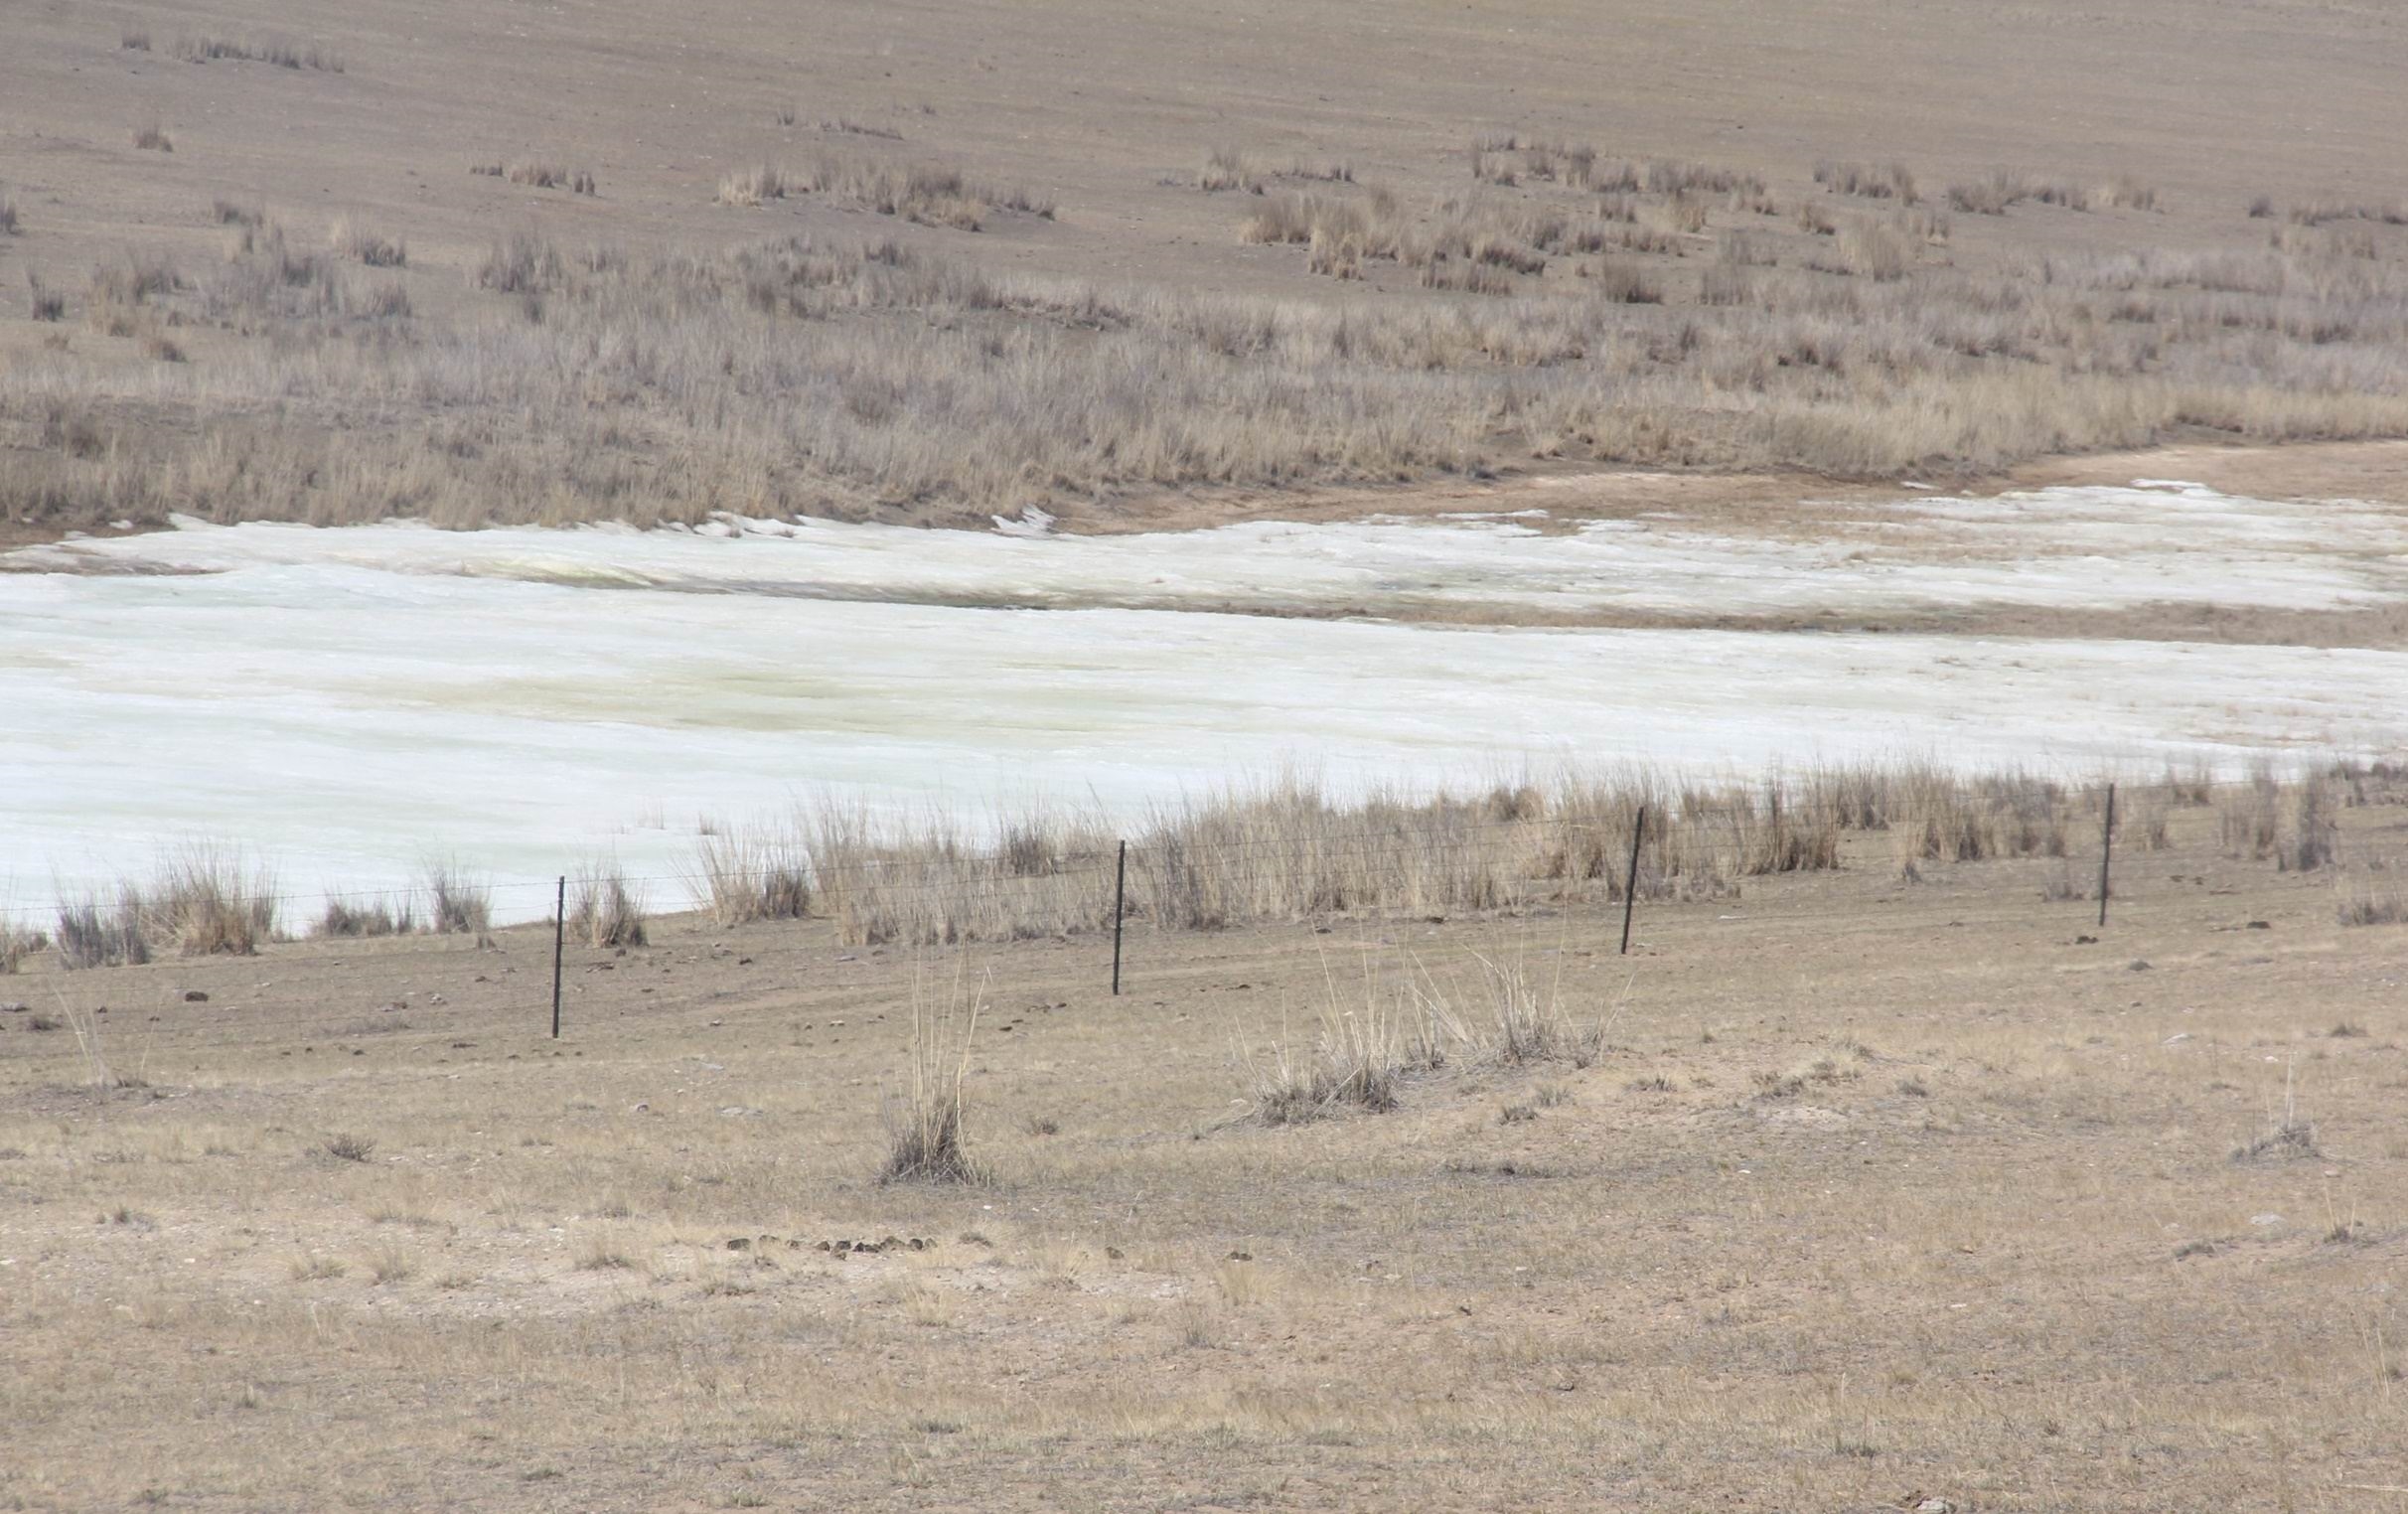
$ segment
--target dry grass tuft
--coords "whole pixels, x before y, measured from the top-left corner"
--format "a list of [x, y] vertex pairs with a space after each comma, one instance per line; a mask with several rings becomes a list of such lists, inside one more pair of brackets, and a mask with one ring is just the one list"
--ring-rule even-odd
[[70, 970], [145, 964], [155, 943], [173, 945], [181, 956], [249, 955], [276, 938], [277, 904], [273, 874], [246, 866], [236, 851], [197, 844], [165, 860], [151, 880], [119, 883], [112, 905], [90, 898], [62, 905], [57, 915], [57, 940], [63, 964]]
[[206, 35], [180, 37], [172, 50], [175, 57], [189, 62], [237, 61], [261, 62], [292, 70], [305, 69], [340, 74], [345, 72], [346, 64], [340, 55], [316, 45], [299, 45], [281, 42], [253, 43]]
[[1881, 166], [1825, 160], [1816, 164], [1813, 174], [1814, 181], [1834, 193], [1873, 199], [1893, 199], [1904, 205], [1915, 205], [1919, 199], [1914, 176], [1903, 164], [1893, 162]]
[[567, 926], [592, 949], [641, 947], [647, 944], [646, 913], [640, 895], [630, 889], [621, 871], [591, 863], [577, 875]]
[[131, 144], [138, 149], [172, 153], [174, 149], [173, 139], [160, 124], [155, 121], [134, 128], [131, 133]]
[[330, 233], [329, 247], [337, 254], [373, 267], [399, 268], [407, 263], [406, 243], [397, 238], [390, 238], [371, 230], [348, 217], [335, 222]]
[[556, 163], [542, 160], [516, 160], [496, 171], [492, 166], [482, 165], [472, 168], [472, 173], [483, 173], [505, 178], [512, 184], [540, 189], [565, 188], [575, 194], [590, 196], [597, 193], [596, 181], [591, 172], [584, 169], [572, 169]]
[[56, 915], [56, 939], [63, 967], [70, 971], [116, 966], [137, 966], [150, 961], [149, 944], [143, 933], [138, 899], [120, 899], [113, 907], [88, 898], [62, 904]]
[[1235, 147], [1218, 147], [1210, 152], [1199, 175], [1199, 187], [1206, 193], [1237, 191], [1261, 193], [1266, 175]]
[[787, 180], [781, 171], [766, 165], [758, 165], [753, 168], [724, 175], [719, 182], [714, 199], [717, 204], [744, 208], [757, 207], [766, 201], [784, 199], [788, 191]]
[[1325, 1006], [1310, 1050], [1291, 1048], [1282, 1040], [1264, 1057], [1247, 1050], [1244, 1058], [1255, 1123], [1273, 1127], [1312, 1123], [1352, 1110], [1382, 1114], [1398, 1107], [1400, 1086], [1411, 1068], [1397, 1012], [1376, 990], [1355, 1010]]
[[422, 887], [429, 903], [427, 930], [448, 934], [473, 934], [482, 940], [488, 936], [491, 924], [491, 894], [484, 884], [471, 880], [455, 862], [429, 861], [422, 870]]
[[984, 1184], [990, 1180], [987, 1170], [967, 1151], [963, 1087], [984, 994], [965, 999], [958, 978], [943, 1008], [931, 1010], [915, 984], [909, 1086], [885, 1101], [887, 1153], [880, 1170], [880, 1181]]
[[27, 272], [31, 317], [38, 322], [59, 322], [64, 318], [66, 301], [64, 295], [46, 287], [30, 268]]
[[2339, 924], [2350, 927], [2408, 924], [2408, 881], [2395, 866], [2370, 864], [2338, 874], [2335, 879], [2337, 898], [2335, 913]]
[[4, 193], [0, 193], [0, 235], [16, 236], [23, 233], [19, 210], [14, 198]]
[[1543, 987], [1533, 981], [1523, 963], [1501, 963], [1475, 953], [1483, 974], [1488, 1009], [1486, 1034], [1475, 1042], [1478, 1054], [1511, 1065], [1561, 1061], [1583, 1069], [1593, 1064], [1602, 1053], [1603, 1024], [1577, 1025], [1563, 1004], [1560, 955], [1558, 974]]
[[46, 949], [49, 945], [48, 935], [0, 916], [0, 975], [15, 974], [24, 960]]
[[373, 1138], [350, 1133], [337, 1133], [326, 1139], [321, 1148], [329, 1155], [345, 1161], [366, 1162], [378, 1143]]
[[396, 902], [379, 898], [363, 905], [349, 903], [340, 898], [331, 898], [312, 930], [315, 936], [330, 938], [370, 938], [412, 934], [419, 928], [410, 903], [405, 897]]
[[764, 920], [804, 919], [810, 912], [813, 895], [810, 862], [801, 837], [793, 833], [760, 827], [704, 835], [697, 845], [697, 890], [706, 900], [713, 919], [725, 926]]
[[181, 955], [251, 955], [276, 937], [275, 877], [263, 868], [247, 868], [236, 851], [198, 844], [165, 862], [150, 884], [120, 893], [123, 903], [138, 909], [145, 936], [174, 943]]

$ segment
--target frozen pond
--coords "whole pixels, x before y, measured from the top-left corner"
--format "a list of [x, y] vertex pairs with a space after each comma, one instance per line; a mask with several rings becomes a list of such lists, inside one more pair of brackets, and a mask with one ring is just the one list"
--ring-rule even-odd
[[[2377, 651], [1746, 631], [1462, 628], [1379, 619], [1450, 608], [1878, 611], [1972, 604], [2110, 608], [2173, 600], [2300, 609], [2391, 602], [2408, 593], [2408, 533], [2399, 515], [2366, 505], [2276, 506], [2168, 486], [1960, 501], [1920, 497], [1828, 540], [1711, 537], [1670, 522], [1606, 522], [1560, 530], [1530, 517], [1252, 526], [1181, 535], [1061, 538], [744, 523], [691, 532], [209, 528], [20, 550], [0, 564], [0, 902], [29, 906], [149, 866], [163, 846], [204, 834], [243, 842], [296, 890], [404, 883], [427, 856], [455, 857], [501, 882], [540, 879], [602, 851], [646, 875], [681, 870], [699, 818], [748, 819], [821, 791], [972, 811], [1040, 797], [1123, 809], [1293, 764], [1342, 787], [1372, 778], [1474, 781], [1566, 760], [1747, 769], [1869, 755], [2061, 767], [2400, 750], [2408, 730], [2408, 655]], [[1336, 605], [1360, 619], [1286, 619], [1279, 611]]]

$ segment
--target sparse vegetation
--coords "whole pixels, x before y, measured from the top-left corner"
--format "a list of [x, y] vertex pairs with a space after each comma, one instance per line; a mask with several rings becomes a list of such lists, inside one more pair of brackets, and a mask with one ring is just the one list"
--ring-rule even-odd
[[324, 1142], [323, 1148], [328, 1155], [350, 1162], [366, 1162], [378, 1143], [373, 1138], [353, 1134], [343, 1133], [330, 1136]]
[[721, 177], [714, 200], [721, 205], [749, 207], [795, 195], [814, 194], [905, 221], [972, 231], [979, 230], [987, 217], [998, 211], [1019, 212], [1050, 220], [1056, 214], [1051, 203], [1021, 192], [976, 181], [955, 168], [927, 163], [903, 166], [859, 154], [823, 152], [799, 173], [762, 164]]
[[390, 238], [370, 229], [349, 217], [336, 221], [330, 233], [329, 246], [337, 255], [355, 260], [372, 267], [399, 268], [407, 263], [406, 243], [397, 238]]
[[317, 936], [339, 938], [368, 938], [411, 934], [419, 927], [407, 896], [372, 896], [362, 902], [336, 897], [328, 900], [314, 931]]
[[49, 944], [48, 936], [5, 915], [0, 915], [0, 975], [15, 974], [26, 959], [46, 949]]
[[471, 172], [506, 178], [512, 184], [540, 189], [565, 189], [576, 195], [592, 196], [598, 192], [596, 180], [590, 170], [569, 168], [554, 162], [539, 160], [517, 160], [505, 165], [479, 165], [472, 168]]
[[154, 121], [135, 127], [131, 133], [131, 144], [138, 149], [172, 153], [174, 149], [173, 139], [160, 124]]
[[647, 942], [646, 913], [640, 896], [632, 890], [617, 867], [591, 863], [576, 876], [567, 928], [593, 949], [642, 947]]
[[[205, 63], [223, 61], [259, 62], [290, 70], [304, 69], [339, 74], [346, 72], [343, 57], [323, 47], [279, 42], [252, 42], [206, 35], [180, 37], [172, 50], [175, 57], [191, 63]], [[143, 46], [147, 51], [147, 36]]]
[[2336, 918], [2341, 925], [2354, 927], [2408, 924], [2408, 875], [2396, 866], [2368, 867], [2346, 869], [2336, 877]]
[[29, 269], [27, 275], [31, 317], [38, 322], [57, 322], [63, 319], [65, 312], [65, 295], [46, 287], [35, 273]]
[[1914, 175], [1902, 164], [1894, 162], [1881, 166], [1825, 160], [1814, 166], [1814, 181], [1836, 194], [1896, 201], [1902, 205], [1914, 205], [1919, 201]]
[[810, 912], [813, 894], [809, 860], [801, 836], [771, 828], [744, 828], [702, 836], [697, 844], [697, 892], [704, 898], [714, 919], [727, 926], [765, 919], [801, 919]]
[[274, 939], [277, 913], [274, 878], [264, 870], [246, 867], [236, 852], [199, 845], [167, 858], [150, 881], [120, 883], [112, 904], [88, 897], [60, 907], [56, 935], [62, 961], [70, 970], [138, 965], [149, 961], [153, 944], [173, 946], [183, 957], [220, 954], [248, 955]]
[[983, 996], [966, 997], [957, 980], [951, 994], [942, 1005], [930, 1005], [914, 990], [908, 1084], [885, 1099], [887, 1149], [879, 1181], [984, 1184], [989, 1178], [983, 1165], [972, 1156], [967, 1145], [963, 1084], [984, 1002]]
[[438, 933], [474, 935], [483, 940], [491, 929], [491, 891], [482, 883], [471, 879], [456, 863], [436, 861], [424, 866], [422, 887], [428, 904], [428, 929]]
[[[213, 354], [205, 379], [163, 380], [148, 403], [182, 415], [229, 404], [282, 419], [192, 444], [193, 428], [144, 424], [114, 460], [25, 452], [0, 486], [0, 508], [19, 520], [82, 527], [175, 509], [155, 481], [177, 474], [217, 519], [368, 520], [400, 513], [460, 526], [519, 520], [701, 521], [710, 511], [856, 513], [911, 500], [966, 517], [1160, 484], [1271, 486], [1470, 469], [1541, 446], [1552, 456], [1653, 465], [1799, 468], [1852, 477], [1994, 466], [2046, 451], [2142, 445], [2183, 427], [2259, 441], [2408, 434], [2408, 372], [2382, 355], [2408, 347], [2408, 272], [2333, 250], [2059, 254], [2024, 270], [1967, 271], [1918, 254], [1947, 228], [1923, 207], [1839, 222], [1809, 199], [1834, 240], [1805, 267], [1783, 259], [1760, 229], [1688, 287], [1665, 277], [1707, 191], [1636, 218], [1647, 175], [1631, 191], [1590, 192], [1582, 212], [1468, 195], [1416, 212], [1368, 187], [1250, 198], [1244, 234], [1298, 248], [1301, 266], [1337, 279], [1378, 279], [1390, 264], [1421, 288], [1486, 296], [1477, 306], [1384, 302], [1356, 311], [989, 274], [885, 241], [845, 244], [797, 235], [701, 256], [568, 250], [532, 231], [511, 232], [470, 273], [475, 286], [513, 301], [520, 321], [431, 322], [407, 344], [354, 345], [354, 323], [405, 315], [405, 293], [357, 287], [295, 250], [261, 247], [207, 278], [100, 305], [95, 329], [133, 336], [140, 321], [194, 320], [272, 341]], [[769, 168], [733, 175], [722, 198], [821, 193], [900, 217], [961, 223], [997, 204], [976, 180], [838, 156], [805, 174]], [[89, 360], [35, 356], [0, 377], [0, 433], [19, 435], [29, 406], [90, 388]], [[308, 396], [282, 389], [295, 343], [320, 353]], [[475, 448], [445, 440], [466, 395], [488, 416]], [[604, 415], [578, 398], [591, 383], [631, 398]], [[667, 452], [697, 460], [665, 473], [638, 462]], [[367, 396], [397, 391], [425, 401], [396, 409]], [[807, 350], [783, 342], [811, 321]]]

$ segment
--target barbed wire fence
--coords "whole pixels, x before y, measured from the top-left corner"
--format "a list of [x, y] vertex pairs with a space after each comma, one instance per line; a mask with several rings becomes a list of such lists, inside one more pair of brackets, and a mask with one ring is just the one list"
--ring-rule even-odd
[[[608, 972], [663, 978], [622, 998], [708, 1006], [716, 992], [678, 980], [708, 950], [800, 991], [828, 975], [830, 941], [803, 927], [832, 924], [837, 964], [860, 951], [1043, 940], [1074, 951], [1091, 942], [1097, 981], [1117, 997], [1145, 970], [1140, 935], [1297, 922], [1464, 919], [1606, 904], [1602, 937], [1582, 950], [1630, 956], [1653, 907], [1738, 900], [1773, 879], [1870, 870], [1862, 853], [1844, 868], [1835, 838], [1843, 833], [1890, 835], [1889, 874], [1905, 889], [1924, 871], [2004, 861], [2006, 869], [1951, 879], [1998, 908], [1970, 919], [2030, 918], [2034, 894], [2080, 929], [2105, 933], [2126, 912], [2179, 896], [2206, 858], [2262, 860], [2306, 876], [2335, 875], [2341, 856], [2339, 809], [2399, 805], [2402, 821], [2354, 828], [2390, 850], [2359, 859], [2400, 885], [2408, 880], [2408, 781], [2328, 794], [2326, 809], [2299, 801], [2299, 789], [2256, 780], [2056, 787], [1993, 796], [1980, 834], [1952, 834], [1932, 817], [1874, 817], [1839, 800], [1806, 801], [1771, 790], [1743, 803], [1640, 802], [1629, 814], [1479, 817], [1473, 806], [1295, 833], [1143, 835], [1038, 855], [1025, 849], [842, 857], [812, 876], [813, 913], [746, 934], [741, 947], [681, 945], [684, 958], [665, 965], [591, 930], [584, 892], [602, 878], [481, 884], [477, 896], [523, 924], [442, 932], [419, 928], [425, 885], [250, 896], [244, 907], [412, 923], [387, 935], [318, 935], [319, 957], [379, 985], [340, 1005], [278, 989], [279, 936], [262, 930], [263, 953], [159, 959], [211, 973], [213, 990], [118, 979], [102, 965], [73, 975], [91, 989], [68, 995], [55, 942], [31, 950], [59, 910], [0, 909], [0, 940], [45, 971], [0, 976], [0, 1030], [50, 1031], [93, 1059], [106, 1031], [119, 1048], [235, 1050], [293, 1044], [357, 1057], [405, 1033], [467, 1050], [480, 1033], [570, 1039], [584, 983]], [[679, 888], [708, 919], [712, 889], [764, 888], [793, 874], [794, 860], [753, 867], [606, 878], [635, 897]], [[1820, 902], [1795, 891], [1751, 902], [1731, 921], [1739, 928], [1826, 928], [1867, 916], [1861, 901]], [[4, 1035], [0, 1050], [30, 1056], [41, 1043]], [[223, 985], [238, 964], [257, 968], [249, 987]], [[2176, 836], [2169, 816], [2214, 813]], [[412, 985], [417, 976], [442, 977], [449, 990]]]

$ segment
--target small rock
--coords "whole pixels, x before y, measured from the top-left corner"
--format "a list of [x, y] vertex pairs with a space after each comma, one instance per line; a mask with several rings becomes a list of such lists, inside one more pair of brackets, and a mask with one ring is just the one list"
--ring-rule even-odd
[[742, 1252], [750, 1249], [752, 1242], [746, 1237], [731, 1238], [725, 1242], [726, 1249], [731, 1252]]
[[2245, 928], [2249, 930], [2268, 930], [2272, 928], [2270, 922], [2262, 920], [2252, 920], [2247, 922]]
[[2097, 944], [2099, 938], [2085, 934], [2079, 934], [2073, 939], [2076, 946]]
[[649, 1111], [649, 1102], [638, 1102], [632, 1106], [631, 1113], [643, 1113]]
[[718, 1113], [725, 1118], [757, 1118], [762, 1116], [764, 1112], [758, 1108], [743, 1106], [731, 1106], [721, 1108]]
[[13, 1002], [0, 1002], [0, 1013], [20, 1014], [28, 1012], [30, 1007], [27, 1003]]
[[2191, 1034], [2187, 1032], [2179, 1032], [2167, 1038], [2162, 1044], [2168, 1046], [2175, 1045], [2186, 1041], [2191, 1038]]
[[1253, 1261], [1252, 1254], [1241, 1250], [1232, 1250], [1225, 1260], [1236, 1261]]
[[2135, 959], [2128, 966], [2128, 972], [2144, 972], [2152, 970], [2152, 966], [2146, 959]]
[[206, 991], [195, 989], [189, 989], [184, 991], [182, 995], [183, 1001], [190, 1003], [207, 1003], [211, 997]]
[[1954, 1514], [1955, 1505], [1947, 1500], [1935, 1497], [1924, 1499], [1916, 1505], [1916, 1514]]
[[2250, 1222], [2254, 1227], [2269, 1228], [2284, 1225], [2287, 1220], [2278, 1213], [2268, 1212], [2252, 1216]]

